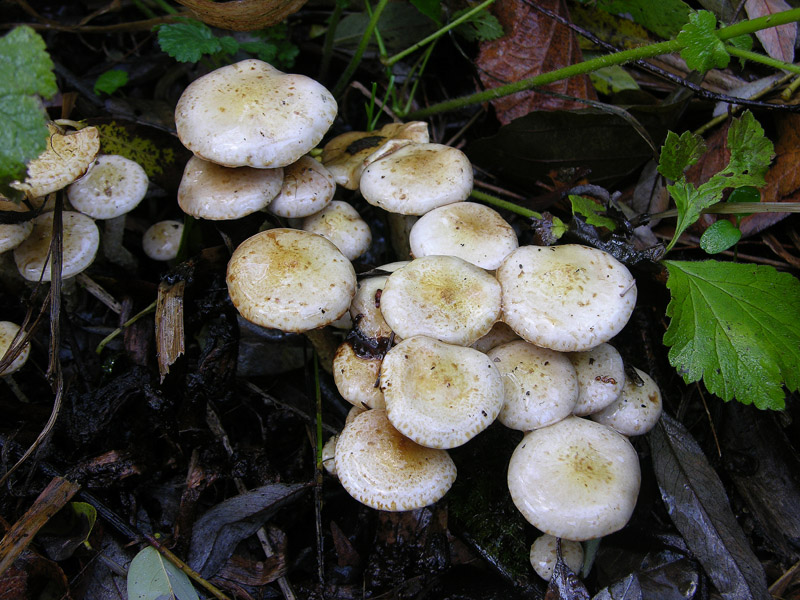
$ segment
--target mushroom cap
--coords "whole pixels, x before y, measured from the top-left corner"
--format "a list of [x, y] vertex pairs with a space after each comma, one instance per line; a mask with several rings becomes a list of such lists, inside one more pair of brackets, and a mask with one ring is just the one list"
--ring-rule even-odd
[[348, 260], [354, 260], [365, 253], [369, 248], [372, 242], [372, 234], [368, 225], [351, 205], [345, 202], [333, 200], [319, 212], [305, 218], [302, 223], [302, 229], [321, 235], [332, 242]]
[[[2, 360], [10, 347], [20, 329], [20, 326], [10, 321], [0, 321], [0, 360]], [[6, 368], [0, 371], [0, 376], [10, 375], [22, 368], [28, 359], [30, 352], [30, 343], [26, 343], [17, 356]]]
[[306, 155], [284, 168], [282, 185], [278, 194], [269, 205], [268, 209], [271, 213], [284, 218], [303, 218], [314, 214], [325, 208], [333, 198], [336, 188], [336, 184], [332, 176], [324, 166], [311, 156]]
[[394, 511], [413, 510], [436, 502], [448, 491], [456, 477], [456, 467], [445, 450], [423, 447], [405, 437], [393, 427], [383, 409], [372, 409], [359, 415], [344, 427], [337, 441], [335, 451], [335, 468], [341, 483], [347, 492], [358, 501], [377, 510]]
[[470, 348], [448, 344], [423, 336], [415, 336], [404, 340], [390, 350], [383, 359], [380, 380], [389, 419], [400, 432], [421, 445], [445, 449], [460, 446], [485, 429], [495, 420], [503, 405], [504, 392], [502, 376], [487, 355]]
[[183, 93], [176, 106], [175, 118], [178, 137], [189, 150], [206, 160], [230, 167], [248, 166], [258, 168], [284, 167], [296, 161], [319, 143], [336, 116], [337, 106], [331, 93], [317, 82], [303, 75], [285, 74], [265, 62], [255, 59], [249, 59], [217, 69], [192, 82]]
[[45, 152], [28, 164], [26, 179], [22, 182], [14, 182], [10, 184], [13, 188], [25, 192], [28, 198], [38, 198], [62, 189], [86, 173], [100, 149], [99, 132], [96, 127], [86, 127], [78, 131], [63, 133], [54, 124], [48, 123], [50, 134]]
[[527, 433], [513, 453], [508, 467], [508, 483], [512, 501], [529, 522], [543, 532], [566, 539], [580, 541], [601, 537], [621, 529], [628, 522], [636, 503], [641, 478], [638, 456], [627, 438], [608, 427], [579, 417], [571, 416], [552, 425]]
[[465, 200], [471, 192], [473, 183], [472, 167], [466, 155], [458, 149], [438, 144], [426, 144], [410, 143], [383, 157], [370, 163], [361, 176], [360, 189], [366, 201], [390, 212], [408, 215], [421, 215], [438, 207]]
[[424, 335], [454, 344], [469, 345], [487, 333], [500, 315], [501, 289], [497, 281], [485, 271], [457, 257], [443, 256], [427, 256], [412, 261], [389, 276], [384, 286], [380, 301], [382, 314], [386, 322], [399, 337], [406, 338], [416, 335]]
[[428, 123], [417, 121], [405, 123], [389, 123], [377, 131], [367, 132], [350, 131], [335, 137], [324, 146], [322, 156], [322, 162], [329, 170], [337, 183], [347, 189], [354, 190], [358, 189], [361, 175], [366, 165], [366, 160], [374, 153], [387, 141], [393, 139], [403, 139], [420, 143], [429, 143]]
[[339, 436], [337, 434], [330, 437], [323, 446], [321, 454], [322, 456], [322, 464], [326, 471], [332, 476], [337, 477], [337, 474], [335, 466], [335, 451]]
[[606, 407], [590, 416], [592, 420], [612, 428], [622, 434], [628, 436], [635, 436], [645, 434], [653, 428], [661, 416], [663, 407], [660, 389], [653, 379], [646, 373], [634, 367], [635, 371], [639, 378], [639, 382], [628, 377], [619, 397]]
[[149, 180], [144, 169], [134, 161], [119, 155], [102, 155], [97, 157], [84, 176], [67, 187], [67, 195], [73, 208], [95, 219], [111, 219], [132, 211], [143, 200], [148, 188]]
[[[93, 219], [79, 212], [63, 211], [62, 216], [63, 233], [62, 238], [62, 263], [61, 278], [69, 278], [85, 270], [93, 261], [99, 246], [99, 231]], [[53, 226], [54, 212], [39, 214], [33, 221], [34, 229], [27, 239], [14, 250], [14, 258], [18, 269], [23, 278], [30, 281], [51, 281], [50, 262], [48, 258]]]
[[634, 308], [637, 296], [635, 281], [626, 267], [606, 252], [580, 245], [562, 245], [549, 247], [523, 246], [511, 253], [497, 270], [497, 278], [503, 290], [503, 320], [523, 338], [535, 345], [564, 352], [587, 350], [612, 338], [625, 326]]
[[333, 374], [336, 387], [343, 398], [355, 406], [374, 408], [385, 408], [384, 396], [378, 383], [382, 359], [364, 358], [357, 355], [350, 342], [345, 341], [338, 347], [333, 360]]
[[499, 321], [494, 323], [488, 333], [483, 336], [471, 345], [471, 347], [482, 352], [487, 353], [493, 348], [509, 342], [521, 339], [506, 323]]
[[261, 169], [246, 167], [230, 168], [193, 156], [186, 164], [178, 191], [178, 203], [183, 211], [192, 216], [209, 220], [231, 220], [240, 218], [265, 208], [280, 191], [283, 180], [283, 168]]
[[[0, 253], [2, 253], [15, 248], [24, 241], [33, 230], [33, 225], [31, 221], [26, 221], [19, 223], [10, 223], [6, 224], [0, 223]], [[26, 212], [27, 208], [9, 200], [0, 199], [0, 212], [4, 211], [19, 212]]]
[[387, 338], [391, 336], [392, 330], [385, 320], [380, 309], [383, 288], [389, 276], [374, 276], [359, 281], [356, 293], [350, 305], [350, 313], [355, 325], [362, 334], [372, 339]]
[[579, 387], [575, 370], [565, 354], [535, 346], [523, 340], [518, 340], [501, 345], [490, 350], [487, 354], [503, 376], [505, 395], [505, 402], [497, 419], [505, 426], [515, 430], [528, 431], [547, 426], [561, 420], [571, 414], [577, 401]]
[[162, 261], [167, 261], [175, 259], [179, 249], [184, 227], [180, 221], [172, 220], [163, 220], [155, 223], [148, 228], [143, 235], [142, 242], [143, 250], [147, 256], [153, 260]]
[[577, 373], [579, 389], [579, 397], [572, 414], [583, 416], [596, 412], [606, 407], [619, 397], [625, 383], [625, 369], [621, 355], [614, 347], [606, 342], [584, 352], [569, 353], [568, 356]]
[[409, 242], [413, 256], [444, 255], [456, 256], [487, 270], [497, 269], [506, 257], [519, 246], [516, 234], [512, 228], [499, 213], [489, 207], [471, 202], [458, 202], [431, 210], [421, 217], [413, 226], [410, 233]]
[[355, 293], [356, 277], [352, 265], [331, 242], [319, 235], [299, 230], [277, 228], [258, 233], [244, 241], [234, 252], [228, 264], [226, 281], [232, 302], [244, 318], [261, 326], [289, 332], [302, 332], [322, 327], [335, 321], [346, 312]]
[[[557, 560], [557, 538], [548, 534], [543, 534], [534, 541], [531, 547], [529, 556], [531, 565], [536, 573], [543, 579], [547, 581], [551, 579]], [[578, 542], [570, 540], [562, 540], [561, 547], [563, 560], [573, 572], [578, 573], [583, 565], [584, 555], [582, 545]]]

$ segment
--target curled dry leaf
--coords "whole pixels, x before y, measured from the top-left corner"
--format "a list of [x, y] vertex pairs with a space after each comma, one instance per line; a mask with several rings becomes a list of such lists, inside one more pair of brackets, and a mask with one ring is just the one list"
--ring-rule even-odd
[[198, 19], [209, 25], [235, 31], [250, 31], [278, 24], [301, 8], [308, 0], [271, 0], [266, 2], [262, 0], [233, 0], [226, 2], [215, 2], [211, 0], [178, 0], [180, 4], [190, 9]]

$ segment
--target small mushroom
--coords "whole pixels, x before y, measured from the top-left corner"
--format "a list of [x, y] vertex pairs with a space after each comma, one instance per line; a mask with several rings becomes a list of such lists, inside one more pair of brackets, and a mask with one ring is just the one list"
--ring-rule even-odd
[[284, 168], [282, 186], [277, 196], [273, 199], [268, 208], [269, 212], [277, 216], [287, 218], [301, 218], [310, 216], [326, 208], [333, 198], [336, 188], [336, 184], [332, 176], [325, 167], [312, 157], [307, 155]]
[[508, 469], [508, 483], [512, 501], [528, 521], [541, 531], [568, 540], [583, 541], [608, 535], [624, 527], [632, 514], [637, 498], [641, 479], [638, 456], [627, 438], [608, 427], [579, 417], [571, 416], [552, 425], [527, 433], [512, 454]]
[[255, 324], [288, 332], [303, 332], [329, 325], [346, 312], [355, 293], [356, 279], [352, 265], [331, 242], [319, 235], [299, 230], [277, 228], [258, 233], [244, 241], [234, 252], [228, 264], [226, 279], [231, 300], [242, 316]]
[[431, 210], [421, 217], [412, 227], [409, 238], [410, 249], [414, 257], [433, 255], [443, 255], [456, 256], [487, 270], [497, 269], [506, 257], [519, 246], [516, 234], [512, 228], [499, 213], [486, 206], [471, 202], [458, 202]]
[[[543, 579], [547, 581], [551, 579], [557, 560], [557, 538], [548, 534], [543, 534], [536, 539], [531, 547], [529, 556], [531, 565], [536, 573]], [[562, 559], [573, 572], [578, 573], [583, 564], [584, 556], [582, 545], [578, 542], [570, 540], [561, 540]]]
[[[99, 246], [99, 231], [93, 219], [79, 212], [62, 211], [62, 263], [61, 278], [69, 278], [83, 271], [93, 262]], [[41, 214], [33, 220], [33, 232], [14, 251], [14, 258], [20, 274], [28, 281], [51, 281], [49, 253], [52, 236], [54, 213], [49, 212]]]
[[67, 187], [67, 196], [74, 209], [95, 219], [112, 219], [123, 215], [133, 210], [143, 200], [148, 188], [149, 180], [145, 171], [138, 163], [119, 155], [102, 155], [97, 157], [84, 176]]
[[386, 354], [381, 367], [380, 380], [389, 420], [403, 434], [418, 443], [428, 447], [448, 449], [462, 445], [489, 426], [495, 419], [503, 406], [504, 392], [502, 376], [487, 355], [470, 348], [448, 344], [423, 336], [415, 336], [401, 341]]
[[663, 407], [660, 389], [652, 378], [644, 372], [634, 367], [638, 378], [630, 378], [626, 381], [621, 393], [617, 399], [601, 410], [589, 416], [592, 420], [612, 428], [622, 434], [628, 436], [636, 436], [645, 434], [653, 428], [661, 416]]
[[511, 253], [497, 270], [497, 278], [503, 290], [503, 319], [520, 336], [535, 345], [563, 352], [584, 351], [609, 340], [625, 326], [634, 308], [637, 295], [635, 281], [626, 267], [606, 252], [580, 245], [547, 246], [523, 246]]
[[283, 179], [283, 168], [260, 169], [245, 167], [232, 168], [219, 165], [194, 156], [186, 164], [178, 191], [178, 203], [183, 212], [197, 218], [212, 220], [231, 220], [238, 219], [267, 207], [280, 191]]
[[164, 261], [173, 260], [177, 256], [179, 249], [184, 227], [181, 222], [173, 220], [163, 220], [155, 223], [148, 228], [143, 235], [142, 242], [143, 251], [151, 260]]
[[372, 409], [359, 415], [344, 427], [336, 443], [335, 452], [335, 470], [345, 490], [358, 501], [377, 510], [394, 511], [404, 511], [424, 507], [437, 501], [448, 491], [456, 477], [456, 467], [446, 451], [422, 446], [405, 437], [393, 427], [383, 409]]
[[385, 403], [383, 394], [378, 384], [382, 360], [374, 358], [365, 358], [356, 354], [351, 343], [346, 341], [338, 347], [333, 360], [333, 370], [334, 381], [341, 396], [355, 406], [374, 408], [385, 408]]
[[[17, 223], [0, 223], [0, 253], [14, 249], [26, 239], [33, 229], [33, 225], [31, 221], [25, 221]], [[26, 207], [0, 197], [0, 212], [27, 212]]]
[[[20, 330], [20, 326], [10, 321], [0, 321], [0, 361], [4, 358], [16, 336]], [[17, 355], [15, 359], [4, 369], [0, 370], [0, 376], [5, 376], [10, 375], [23, 367], [29, 357], [30, 351], [30, 344], [26, 343]]]
[[482, 352], [487, 353], [493, 348], [512, 341], [521, 339], [506, 323], [498, 320], [492, 327], [489, 332], [472, 344], [471, 347]]
[[249, 59], [214, 70], [192, 82], [184, 91], [176, 106], [175, 115], [177, 134], [184, 146], [203, 159], [230, 167], [248, 166], [258, 168], [284, 167], [296, 161], [319, 143], [336, 116], [337, 106], [333, 96], [321, 84], [303, 75], [285, 74], [265, 62], [255, 59]]
[[457, 257], [443, 256], [427, 256], [412, 261], [389, 276], [384, 286], [380, 301], [383, 317], [394, 332], [403, 339], [416, 335], [425, 335], [452, 344], [467, 345], [471, 344], [487, 333], [500, 315], [500, 284], [484, 270]]
[[350, 307], [350, 314], [353, 320], [354, 324], [363, 335], [371, 339], [388, 338], [392, 335], [392, 328], [386, 323], [380, 308], [383, 288], [389, 276], [377, 276], [363, 279], [359, 281], [357, 290]]
[[319, 212], [305, 218], [300, 229], [321, 235], [332, 242], [342, 253], [346, 257], [352, 261], [364, 254], [369, 248], [372, 242], [372, 235], [368, 225], [351, 205], [345, 202], [333, 200]]
[[603, 343], [588, 351], [569, 353], [568, 356], [577, 373], [579, 389], [579, 397], [572, 414], [583, 416], [600, 411], [619, 397], [625, 383], [625, 370], [622, 358], [617, 350], [609, 344]]

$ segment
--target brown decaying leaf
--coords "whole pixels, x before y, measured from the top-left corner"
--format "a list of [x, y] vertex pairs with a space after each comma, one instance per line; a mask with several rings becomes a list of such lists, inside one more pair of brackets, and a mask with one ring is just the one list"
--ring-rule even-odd
[[[791, 63], [794, 59], [794, 50], [797, 33], [797, 23], [791, 23], [757, 31], [756, 36], [769, 56], [775, 59]], [[785, 0], [745, 0], [745, 11], [750, 19], [768, 15], [788, 10], [792, 8]]]
[[190, 9], [200, 20], [209, 25], [226, 29], [238, 31], [249, 31], [271, 26], [281, 22], [290, 15], [297, 12], [308, 0], [234, 0], [226, 2], [215, 2], [211, 0], [177, 0], [183, 5]]
[[169, 372], [169, 368], [185, 351], [183, 311], [183, 298], [185, 287], [185, 280], [170, 284], [164, 281], [159, 285], [156, 312], [156, 335], [159, 370], [162, 383], [164, 378]]
[[[565, 26], [555, 22], [545, 15], [519, 0], [498, 0], [492, 10], [502, 25], [505, 35], [499, 39], [482, 43], [476, 63], [479, 69], [482, 83], [488, 88], [525, 79], [581, 61], [582, 57], [576, 36]], [[491, 101], [501, 123], [505, 124], [534, 110], [566, 110], [586, 108], [584, 104], [530, 91], [525, 91]], [[550, 84], [542, 89], [577, 98], [596, 99], [596, 95], [588, 77], [580, 76]], [[537, 4], [568, 18], [568, 13], [563, 0], [544, 0]]]

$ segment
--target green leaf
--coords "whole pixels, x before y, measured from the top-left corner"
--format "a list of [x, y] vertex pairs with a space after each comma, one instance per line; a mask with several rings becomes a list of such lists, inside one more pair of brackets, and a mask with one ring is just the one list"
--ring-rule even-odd
[[128, 83], [128, 73], [123, 70], [115, 69], [102, 73], [96, 80], [93, 90], [96, 95], [107, 94], [113, 94], [114, 92]]
[[680, 0], [660, 0], [656, 2], [649, 0], [599, 0], [598, 7], [612, 14], [629, 15], [632, 20], [658, 35], [664, 38], [673, 38], [688, 20], [691, 10], [689, 6]]
[[197, 62], [206, 54], [214, 54], [222, 50], [222, 44], [207, 25], [195, 20], [186, 19], [186, 21], [158, 26], [158, 41], [162, 51], [180, 62]]
[[590, 73], [589, 76], [595, 88], [602, 94], [609, 95], [625, 90], [636, 90], [640, 88], [631, 75], [622, 67], [618, 65], [613, 65], [608, 67], [604, 67]]
[[702, 380], [709, 391], [727, 401], [735, 398], [745, 404], [754, 404], [761, 409], [782, 409], [784, 405], [783, 383], [791, 391], [796, 391], [800, 385], [800, 291], [800, 282], [789, 274], [780, 272], [769, 266], [714, 261], [694, 262], [663, 261], [669, 273], [667, 285], [672, 296], [666, 312], [671, 321], [662, 341], [670, 347], [669, 360], [687, 383]]
[[689, 21], [677, 36], [677, 40], [684, 46], [679, 55], [686, 61], [688, 68], [704, 73], [713, 68], [723, 68], [728, 65], [730, 57], [723, 43], [715, 34], [716, 24], [716, 17], [710, 11], [699, 11], [690, 15]]
[[[736, 48], [747, 51], [752, 50], [753, 44], [753, 40], [751, 36], [747, 34], [736, 36], [728, 39], [727, 43]], [[746, 61], [744, 58], [740, 57], [739, 59], [741, 67], [744, 68]]]
[[568, 196], [572, 206], [573, 214], [579, 214], [585, 217], [586, 223], [598, 227], [604, 227], [613, 232], [616, 227], [616, 223], [611, 219], [600, 214], [605, 212], [605, 208], [599, 203], [588, 197], [575, 195]]
[[705, 230], [700, 239], [700, 245], [703, 250], [710, 254], [715, 254], [727, 250], [738, 242], [742, 235], [741, 231], [730, 221], [723, 219], [715, 222]]
[[696, 163], [706, 150], [705, 142], [700, 136], [688, 131], [684, 132], [679, 138], [673, 131], [668, 133], [660, 154], [658, 172], [670, 180], [677, 181], [681, 179], [685, 170]]
[[729, 172], [735, 174], [749, 174], [759, 183], [741, 183], [736, 186], [742, 185], [763, 186], [765, 183], [764, 178], [769, 168], [770, 162], [774, 155], [774, 148], [772, 142], [764, 136], [764, 130], [749, 110], [743, 113], [741, 118], [733, 120], [729, 129], [727, 142], [731, 153], [730, 162], [724, 172]]
[[136, 555], [129, 566], [127, 581], [127, 594], [129, 600], [199, 600], [199, 596], [192, 586], [187, 575], [166, 559], [152, 546], [147, 546]]
[[[484, 9], [475, 14], [467, 20], [455, 28], [455, 32], [468, 41], [473, 42], [491, 41], [502, 37], [504, 33], [502, 26], [496, 17]], [[452, 14], [452, 20], [455, 20], [471, 9], [468, 7]]]
[[441, 0], [411, 0], [411, 4], [415, 6], [419, 12], [433, 20], [437, 25], [441, 25]]
[[222, 36], [218, 38], [220, 46], [220, 51], [226, 54], [230, 55], [234, 54], [239, 50], [240, 46], [239, 42], [231, 36]]
[[57, 90], [52, 61], [47, 53], [43, 39], [28, 26], [16, 27], [0, 39], [0, 121], [3, 125], [0, 129], [0, 191], [12, 181], [25, 178], [25, 164], [38, 156], [47, 148], [47, 114], [38, 96], [51, 97]]

